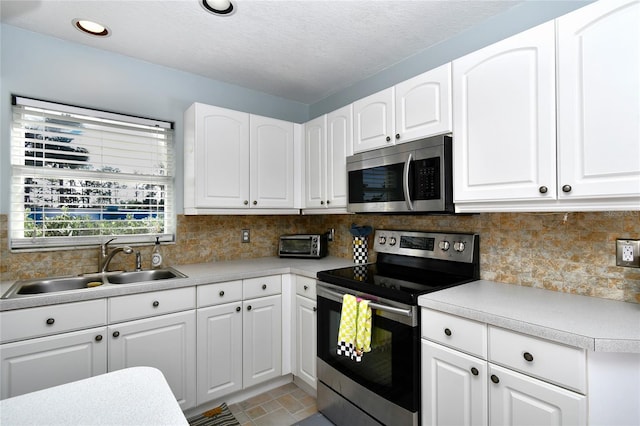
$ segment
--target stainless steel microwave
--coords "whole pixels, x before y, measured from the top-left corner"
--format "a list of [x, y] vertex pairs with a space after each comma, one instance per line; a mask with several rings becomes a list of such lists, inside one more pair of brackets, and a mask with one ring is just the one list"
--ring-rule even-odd
[[441, 135], [357, 154], [347, 158], [348, 186], [348, 211], [358, 213], [454, 213], [452, 177], [452, 138], [448, 135]]
[[281, 235], [279, 243], [279, 257], [320, 258], [327, 256], [327, 243], [328, 239], [326, 234], [294, 234], [290, 235]]

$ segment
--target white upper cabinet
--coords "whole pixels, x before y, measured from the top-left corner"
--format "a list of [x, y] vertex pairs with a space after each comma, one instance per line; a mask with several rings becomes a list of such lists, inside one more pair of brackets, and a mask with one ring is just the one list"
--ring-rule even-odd
[[397, 142], [405, 142], [436, 134], [448, 133], [452, 131], [451, 82], [451, 64], [448, 63], [437, 68], [405, 81], [395, 86], [395, 107], [396, 111], [395, 138]]
[[557, 20], [558, 72], [558, 143], [560, 199], [636, 196], [635, 208], [640, 208], [640, 92], [640, 2], [627, 0], [609, 0], [594, 3], [562, 17]]
[[250, 198], [252, 207], [267, 208], [294, 208], [294, 127], [293, 123], [266, 117], [250, 115]]
[[393, 144], [395, 114], [394, 107], [394, 88], [392, 87], [361, 99], [353, 103], [354, 125], [354, 130], [353, 151], [356, 153], [378, 148]]
[[549, 22], [469, 54], [453, 62], [454, 148], [454, 201], [458, 203], [467, 201], [534, 200], [541, 198], [554, 199], [556, 194], [555, 143], [555, 69], [554, 24]]
[[234, 213], [247, 214], [252, 211], [258, 213], [263, 209], [272, 209], [267, 213], [277, 213], [280, 208], [285, 213], [295, 213], [294, 174], [294, 123], [203, 104], [195, 103], [184, 114], [184, 204], [185, 214], [216, 213]]
[[640, 3], [636, 0], [614, 0], [595, 2], [559, 18], [480, 50], [453, 62], [454, 134], [454, 200], [457, 212], [512, 211], [559, 211], [637, 210], [640, 206], [640, 29]]
[[244, 201], [249, 199], [249, 114], [208, 105], [195, 103], [185, 112], [184, 167], [184, 203], [185, 213], [189, 214], [191, 209], [204, 208], [242, 208]]
[[305, 208], [318, 208], [325, 207], [326, 193], [326, 115], [324, 115], [305, 123], [304, 128], [305, 175], [304, 192]]
[[305, 123], [304, 127], [305, 171], [304, 170], [305, 184], [304, 197], [306, 209], [323, 209], [322, 212], [332, 208], [339, 212], [345, 212], [347, 201], [347, 184], [346, 157], [352, 154], [352, 106], [349, 105]]
[[449, 63], [357, 101], [353, 103], [354, 129], [353, 152], [357, 153], [398, 143], [402, 143], [434, 135], [452, 132], [451, 91], [451, 64]]

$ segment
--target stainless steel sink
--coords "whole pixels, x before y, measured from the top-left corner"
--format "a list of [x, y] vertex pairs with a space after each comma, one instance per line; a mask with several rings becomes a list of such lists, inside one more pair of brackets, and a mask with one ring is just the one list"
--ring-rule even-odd
[[67, 291], [89, 290], [111, 284], [131, 284], [150, 281], [163, 280], [178, 278], [185, 278], [187, 276], [172, 268], [164, 268], [164, 269], [127, 272], [118, 272], [96, 273], [77, 276], [71, 276], [24, 280], [18, 281], [0, 298], [4, 299], [32, 296], [42, 294]]
[[185, 278], [185, 275], [172, 268], [164, 268], [166, 269], [149, 270], [128, 272], [124, 272], [108, 276], [107, 277], [107, 281], [112, 284], [127, 284], [141, 282], [179, 278]]
[[98, 274], [96, 275], [61, 277], [25, 280], [17, 281], [2, 298], [10, 298], [48, 293], [91, 288], [100, 286], [107, 283], [102, 275]]

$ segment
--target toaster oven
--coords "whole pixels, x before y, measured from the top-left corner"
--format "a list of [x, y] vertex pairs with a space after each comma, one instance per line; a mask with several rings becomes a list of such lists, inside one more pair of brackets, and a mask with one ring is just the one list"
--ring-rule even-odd
[[291, 234], [289, 235], [281, 235], [279, 243], [279, 256], [282, 257], [307, 258], [321, 258], [327, 255], [327, 234]]

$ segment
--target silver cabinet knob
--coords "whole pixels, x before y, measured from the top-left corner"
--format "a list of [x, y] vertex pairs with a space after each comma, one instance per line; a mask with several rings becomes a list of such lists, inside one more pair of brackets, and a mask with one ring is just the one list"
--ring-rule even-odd
[[387, 142], [391, 141], [391, 137], [387, 136], [386, 139]]
[[567, 193], [571, 192], [572, 188], [571, 185], [563, 185], [562, 187], [562, 191], [566, 193]]
[[540, 186], [539, 188], [539, 192], [542, 194], [544, 194], [548, 192], [548, 188], [545, 186]]
[[254, 200], [253, 203], [253, 205], [257, 205], [258, 204], [257, 200]]
[[243, 204], [246, 205], [250, 204], [249, 203], [248, 200], [244, 200]]

